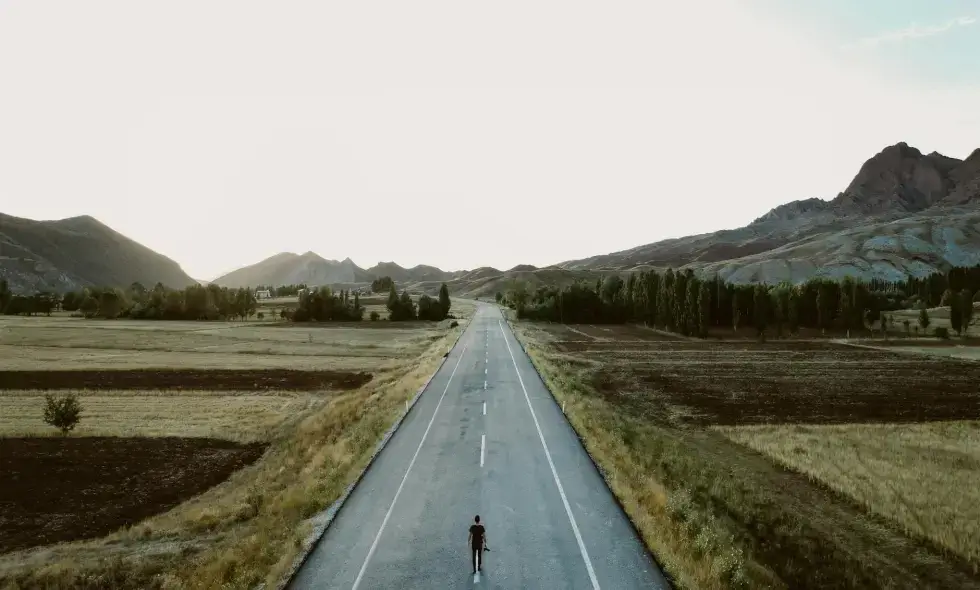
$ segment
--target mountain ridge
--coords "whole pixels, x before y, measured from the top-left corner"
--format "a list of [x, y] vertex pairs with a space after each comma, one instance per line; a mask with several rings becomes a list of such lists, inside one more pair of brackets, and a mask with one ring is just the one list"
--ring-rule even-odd
[[45, 291], [63, 292], [86, 287], [108, 285], [127, 286], [137, 281], [151, 287], [158, 282], [171, 287], [185, 287], [196, 282], [181, 269], [179, 264], [118, 232], [89, 215], [76, 216], [63, 219], [38, 221], [0, 213], [0, 277], [7, 280], [11, 290], [18, 292]]

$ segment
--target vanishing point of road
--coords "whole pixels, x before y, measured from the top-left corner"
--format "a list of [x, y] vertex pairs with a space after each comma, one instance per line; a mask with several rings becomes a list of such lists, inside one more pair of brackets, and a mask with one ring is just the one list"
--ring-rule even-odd
[[[329, 528], [290, 583], [293, 589], [450, 589], [455, 588], [592, 590], [665, 589], [670, 587], [632, 527], [496, 307], [480, 303], [472, 321], [405, 420], [344, 504]], [[488, 552], [484, 553], [483, 573], [473, 575], [468, 544], [468, 529], [477, 513], [486, 527]]]

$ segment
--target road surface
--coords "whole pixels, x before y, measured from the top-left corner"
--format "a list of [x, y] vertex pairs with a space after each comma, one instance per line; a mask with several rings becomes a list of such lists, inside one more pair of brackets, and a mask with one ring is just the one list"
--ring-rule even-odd
[[[644, 547], [496, 307], [480, 304], [472, 321], [422, 396], [354, 491], [289, 586], [294, 589], [444, 589], [448, 588], [606, 590], [670, 588]], [[467, 542], [468, 529], [477, 513], [486, 528], [488, 548], [482, 573], [474, 576]]]

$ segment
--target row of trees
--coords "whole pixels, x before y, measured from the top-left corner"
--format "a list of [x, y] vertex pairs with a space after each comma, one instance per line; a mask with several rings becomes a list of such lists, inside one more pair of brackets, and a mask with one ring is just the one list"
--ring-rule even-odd
[[328, 287], [321, 287], [315, 290], [304, 291], [300, 296], [298, 306], [290, 318], [294, 321], [359, 321], [363, 319], [364, 309], [360, 303], [359, 292], [354, 292], [352, 297], [349, 290], [342, 290], [335, 292]]
[[383, 293], [390, 290], [394, 285], [394, 282], [390, 276], [386, 276], [380, 277], [372, 281], [371, 290], [374, 293]]
[[[980, 266], [969, 269], [955, 268], [946, 274], [894, 283], [880, 281], [862, 282], [846, 277], [842, 282], [816, 278], [800, 285], [732, 285], [715, 277], [706, 280], [696, 277], [691, 270], [658, 272], [648, 271], [630, 274], [625, 280], [616, 274], [599, 280], [593, 285], [581, 283], [559, 288], [543, 286], [531, 292], [524, 283], [518, 283], [505, 295], [498, 292], [497, 299], [513, 307], [521, 318], [570, 323], [610, 323], [641, 322], [685, 335], [706, 336], [711, 327], [753, 326], [761, 336], [771, 329], [780, 337], [786, 332], [795, 333], [801, 328], [855, 330], [883, 324], [885, 313], [915, 306], [950, 305], [952, 328], [962, 333], [971, 323], [975, 290], [965, 287], [953, 291], [949, 286], [980, 284]], [[938, 286], [946, 287], [937, 295], [932, 292]]]
[[69, 292], [59, 296], [48, 293], [39, 293], [28, 296], [8, 296], [2, 310], [7, 315], [25, 315], [48, 314], [58, 309], [70, 312], [78, 312], [87, 317], [177, 320], [247, 319], [257, 313], [257, 303], [253, 291], [247, 288], [231, 289], [214, 285], [203, 286], [199, 285], [190, 286], [184, 289], [170, 289], [159, 283], [149, 290], [137, 282], [124, 289], [112, 287], [92, 288]]
[[[0, 312], [12, 315], [27, 315], [48, 314], [59, 309], [70, 312], [78, 312], [88, 317], [176, 320], [194, 320], [247, 319], [257, 314], [258, 304], [252, 288], [231, 289], [214, 285], [196, 285], [181, 289], [170, 289], [159, 283], [150, 290], [139, 283], [133, 283], [128, 289], [110, 288], [90, 288], [58, 295], [42, 293], [26, 296], [12, 294], [5, 280], [0, 282]], [[360, 293], [350, 290], [335, 291], [327, 287], [305, 291], [305, 285], [291, 285], [275, 289], [277, 295], [301, 291], [297, 308], [289, 312], [282, 310], [280, 317], [297, 321], [359, 321], [363, 319], [365, 310], [360, 301]], [[437, 299], [424, 294], [415, 303], [407, 292], [397, 293], [394, 282], [390, 282], [387, 306], [391, 321], [417, 320], [440, 321], [449, 317], [451, 303], [447, 285], [441, 285]], [[371, 319], [379, 319], [375, 311]]]
[[420, 295], [417, 305], [412, 300], [408, 293], [404, 291], [399, 295], [393, 282], [389, 286], [388, 299], [386, 305], [389, 312], [389, 320], [394, 321], [420, 320], [439, 321], [448, 318], [451, 307], [451, 302], [447, 286], [444, 282], [439, 289], [438, 299], [432, 298], [425, 294]]

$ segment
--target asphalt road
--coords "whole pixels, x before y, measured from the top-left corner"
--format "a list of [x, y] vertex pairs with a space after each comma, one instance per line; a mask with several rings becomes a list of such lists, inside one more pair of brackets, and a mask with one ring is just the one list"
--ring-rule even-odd
[[[470, 588], [517, 589], [649, 589], [670, 588], [609, 491], [496, 307], [481, 304], [462, 337], [392, 439], [370, 468], [291, 583], [290, 588], [418, 589]], [[477, 513], [486, 527], [488, 548], [482, 573], [474, 577], [467, 540], [468, 529]]]

